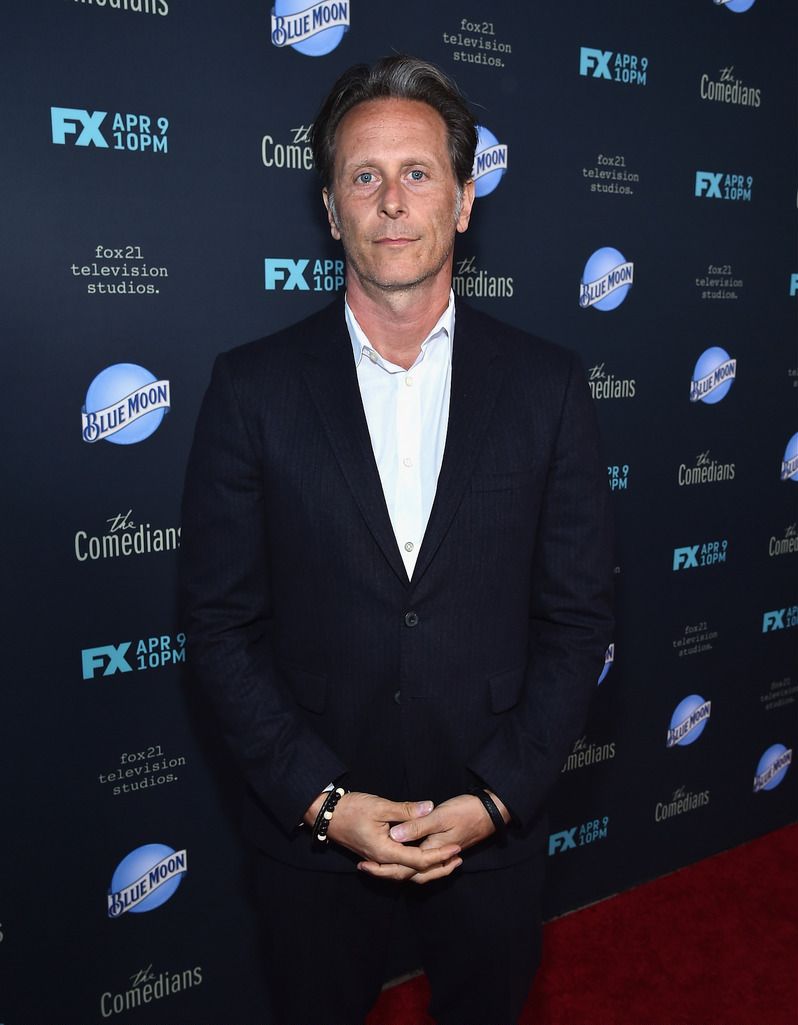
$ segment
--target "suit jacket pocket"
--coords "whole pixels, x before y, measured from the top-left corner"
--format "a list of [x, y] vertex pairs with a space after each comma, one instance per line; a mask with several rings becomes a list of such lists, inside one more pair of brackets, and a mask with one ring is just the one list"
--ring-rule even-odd
[[326, 675], [312, 673], [292, 665], [282, 665], [283, 673], [295, 698], [299, 705], [308, 710], [317, 713], [321, 713], [325, 710], [328, 681]]
[[496, 714], [507, 711], [517, 704], [520, 698], [524, 681], [526, 666], [522, 665], [513, 669], [491, 676], [488, 680], [490, 691], [491, 710]]
[[[488, 681], [490, 692], [491, 711], [496, 714], [507, 712], [517, 705], [522, 695], [526, 673], [526, 664], [489, 677]], [[529, 738], [534, 746], [545, 754], [549, 748], [549, 738], [545, 724], [541, 722], [535, 724], [534, 735]]]

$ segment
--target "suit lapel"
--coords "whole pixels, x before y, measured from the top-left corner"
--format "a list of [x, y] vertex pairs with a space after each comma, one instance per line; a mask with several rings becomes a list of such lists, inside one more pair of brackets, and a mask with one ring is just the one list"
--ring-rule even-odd
[[429, 566], [448, 530], [470, 479], [472, 469], [505, 373], [498, 346], [478, 322], [478, 316], [460, 301], [457, 305], [453, 351], [451, 396], [445, 451], [433, 506], [412, 579], [414, 586]]
[[357, 380], [351, 344], [345, 322], [342, 300], [324, 311], [317, 320], [318, 329], [304, 352], [304, 375], [314, 402], [322, 419], [332, 448], [341, 470], [370, 531], [392, 569], [406, 587], [409, 582], [390, 520], [374, 456]]
[[[395, 574], [406, 587], [410, 583], [396, 542], [371, 445], [341, 300], [321, 313], [314, 321], [315, 329], [306, 339], [303, 369], [310, 393], [323, 421], [333, 452], [369, 529]], [[505, 373], [498, 346], [487, 333], [477, 313], [458, 302], [456, 316], [450, 405], [446, 444], [434, 502], [412, 579], [414, 586], [430, 564], [448, 530], [464, 492]]]

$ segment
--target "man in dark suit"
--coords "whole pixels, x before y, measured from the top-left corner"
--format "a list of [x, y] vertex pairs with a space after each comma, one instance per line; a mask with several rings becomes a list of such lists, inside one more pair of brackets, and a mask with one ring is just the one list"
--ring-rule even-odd
[[286, 330], [218, 357], [197, 427], [184, 497], [182, 586], [191, 658], [250, 786], [249, 830], [261, 853], [261, 891], [271, 948], [267, 969], [279, 1025], [353, 1025], [363, 1019], [384, 981], [386, 944], [399, 914], [411, 923], [432, 989], [432, 1011], [440, 1025], [509, 1025], [518, 1020], [538, 958], [540, 891], [546, 823], [542, 807], [583, 721], [610, 635], [610, 561], [606, 484], [597, 445], [594, 409], [576, 357], [455, 302], [451, 290], [454, 232], [467, 230], [473, 200], [474, 120], [453, 84], [436, 67], [405, 56], [351, 69], [338, 80], [314, 124], [313, 143], [331, 230], [346, 252], [346, 299]]

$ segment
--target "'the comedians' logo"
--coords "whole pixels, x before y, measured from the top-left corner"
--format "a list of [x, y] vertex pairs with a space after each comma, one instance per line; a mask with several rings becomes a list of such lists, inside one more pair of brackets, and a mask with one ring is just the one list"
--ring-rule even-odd
[[322, 56], [328, 54], [338, 46], [350, 25], [349, 0], [325, 0], [309, 5], [307, 0], [276, 0], [271, 15], [271, 42], [278, 48], [289, 46], [298, 52], [308, 56]]
[[159, 380], [150, 372], [139, 365], [123, 363], [108, 367], [95, 377], [88, 389], [82, 412], [82, 434], [84, 442], [93, 443], [103, 440], [122, 445], [135, 444], [147, 438], [157, 430], [165, 414], [170, 408], [170, 381]]
[[719, 402], [727, 395], [736, 376], [737, 360], [732, 358], [724, 349], [718, 346], [713, 346], [704, 351], [695, 364], [690, 385], [690, 402], [700, 401], [706, 404], [714, 404]]
[[627, 261], [620, 251], [612, 247], [602, 247], [594, 252], [585, 265], [580, 285], [579, 304], [583, 309], [591, 307], [601, 311], [610, 311], [616, 309], [625, 299], [634, 280], [634, 264]]
[[703, 732], [711, 712], [711, 701], [705, 701], [700, 695], [694, 694], [683, 699], [673, 712], [667, 734], [666, 746], [670, 748], [674, 746], [686, 746], [695, 742]]
[[479, 125], [477, 128], [478, 138], [472, 174], [475, 184], [475, 194], [477, 198], [488, 195], [497, 188], [508, 167], [508, 146], [501, 144], [493, 133], [486, 126]]
[[122, 859], [113, 874], [107, 898], [108, 917], [116, 918], [126, 912], [143, 913], [161, 906], [173, 896], [187, 870], [187, 850], [177, 851], [163, 844], [146, 844], [136, 849]]

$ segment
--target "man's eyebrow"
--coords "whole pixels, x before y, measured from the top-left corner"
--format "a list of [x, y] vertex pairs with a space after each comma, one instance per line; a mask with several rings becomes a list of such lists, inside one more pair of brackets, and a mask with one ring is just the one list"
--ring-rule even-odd
[[[379, 166], [380, 162], [379, 158], [369, 157], [345, 159], [341, 167], [347, 170], [362, 167]], [[402, 159], [401, 167], [404, 167], [412, 165], [430, 167], [436, 162], [428, 156], [424, 157], [411, 157]]]

